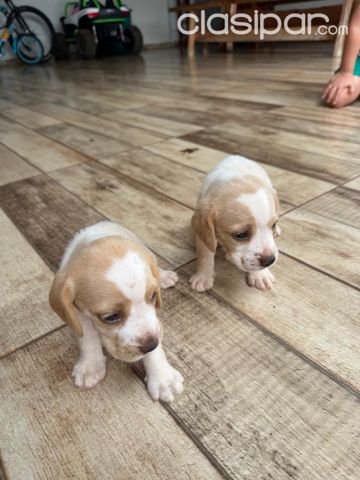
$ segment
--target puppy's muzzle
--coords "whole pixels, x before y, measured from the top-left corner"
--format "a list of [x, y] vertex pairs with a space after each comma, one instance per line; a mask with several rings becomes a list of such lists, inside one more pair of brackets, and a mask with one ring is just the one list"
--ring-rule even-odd
[[276, 256], [272, 254], [273, 255], [266, 256], [262, 256], [260, 259], [260, 265], [265, 268], [271, 265], [275, 262], [276, 258]]
[[156, 349], [158, 345], [159, 341], [157, 338], [150, 338], [140, 344], [139, 349], [141, 353], [145, 354], [150, 352]]

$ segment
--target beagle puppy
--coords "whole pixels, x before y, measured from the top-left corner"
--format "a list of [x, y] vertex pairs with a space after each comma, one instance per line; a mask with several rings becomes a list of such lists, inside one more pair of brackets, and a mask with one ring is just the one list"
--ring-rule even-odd
[[228, 157], [222, 161], [207, 174], [201, 188], [196, 208], [191, 224], [196, 237], [197, 257], [197, 264], [196, 273], [191, 277], [190, 282], [193, 289], [201, 292], [212, 288], [215, 276], [214, 267], [214, 257], [218, 243], [224, 248], [227, 259], [239, 269], [245, 272], [248, 285], [261, 289], [271, 288], [275, 279], [268, 267], [276, 262], [278, 255], [278, 249], [273, 238], [280, 234], [280, 229], [278, 225], [278, 215], [279, 205], [276, 193], [266, 172], [255, 162], [243, 157], [235, 155]]
[[161, 297], [160, 288], [168, 288], [176, 284], [178, 278], [175, 272], [160, 269], [153, 255], [132, 232], [115, 223], [104, 221], [88, 227], [78, 232], [65, 251], [59, 270], [56, 274], [49, 295], [49, 302], [54, 311], [71, 327], [79, 339], [80, 357], [73, 370], [74, 384], [79, 387], [92, 387], [106, 376], [106, 358], [103, 352], [103, 345], [111, 355], [126, 362], [134, 362], [142, 359], [145, 367], [147, 388], [152, 400], [173, 401], [174, 395], [182, 392], [183, 376], [168, 363], [162, 345], [163, 330], [155, 310], [161, 306]]

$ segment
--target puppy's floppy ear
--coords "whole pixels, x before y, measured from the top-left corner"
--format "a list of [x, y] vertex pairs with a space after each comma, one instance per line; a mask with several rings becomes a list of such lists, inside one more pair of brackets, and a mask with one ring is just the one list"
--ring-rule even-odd
[[66, 323], [71, 327], [78, 336], [83, 337], [83, 331], [81, 323], [77, 315], [77, 310], [74, 304], [75, 300], [75, 286], [73, 281], [62, 271], [56, 273], [49, 295], [49, 303], [52, 308], [62, 319]]
[[162, 306], [161, 292], [160, 285], [160, 274], [158, 266], [156, 261], [152, 254], [150, 254], [149, 257], [149, 262], [152, 274], [156, 280], [157, 282], [156, 298], [155, 305], [156, 308], [161, 308]]
[[277, 191], [273, 188], [272, 187], [272, 191], [274, 199], [276, 211], [278, 214], [280, 210], [280, 204]]
[[217, 242], [215, 234], [214, 219], [214, 215], [210, 208], [200, 205], [199, 205], [192, 216], [191, 225], [194, 232], [202, 241], [207, 247], [211, 252], [215, 253], [217, 245]]
[[[277, 192], [273, 187], [272, 190], [272, 191], [275, 203], [275, 206], [277, 214], [279, 214], [280, 210], [280, 204]], [[279, 237], [281, 233], [281, 229], [279, 225], [277, 223], [275, 231], [275, 236]]]

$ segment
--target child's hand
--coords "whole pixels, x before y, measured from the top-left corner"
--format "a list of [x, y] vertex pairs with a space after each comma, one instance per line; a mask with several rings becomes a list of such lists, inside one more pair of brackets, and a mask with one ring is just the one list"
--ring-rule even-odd
[[351, 94], [355, 91], [356, 83], [356, 77], [352, 74], [339, 72], [334, 75], [326, 87], [322, 96], [322, 99], [326, 101], [329, 105], [335, 106], [340, 93], [345, 89], [347, 89], [349, 94]]

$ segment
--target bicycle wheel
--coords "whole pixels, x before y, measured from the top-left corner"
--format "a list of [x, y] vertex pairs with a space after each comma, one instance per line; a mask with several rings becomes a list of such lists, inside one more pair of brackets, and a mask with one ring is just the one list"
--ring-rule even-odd
[[55, 31], [52, 24], [46, 15], [39, 10], [30, 6], [22, 6], [17, 9], [18, 13], [14, 15], [13, 21], [15, 25], [18, 35], [29, 34], [38, 38], [42, 45], [43, 49], [43, 57], [41, 62], [45, 62], [49, 60], [53, 53], [55, 38]]
[[20, 34], [17, 39], [16, 50], [16, 54], [19, 59], [23, 62], [27, 64], [37, 64], [41, 62], [44, 55], [44, 51], [43, 46], [41, 42], [35, 35], [31, 34]]

